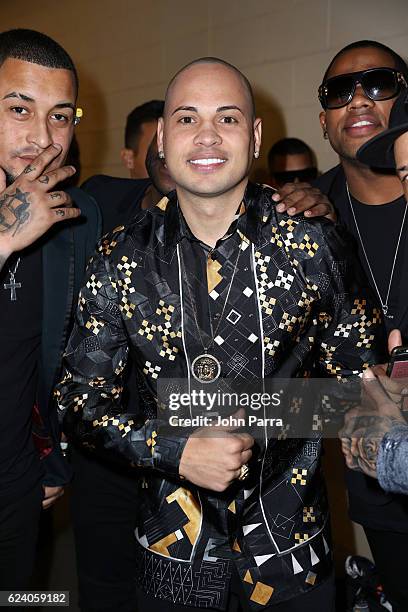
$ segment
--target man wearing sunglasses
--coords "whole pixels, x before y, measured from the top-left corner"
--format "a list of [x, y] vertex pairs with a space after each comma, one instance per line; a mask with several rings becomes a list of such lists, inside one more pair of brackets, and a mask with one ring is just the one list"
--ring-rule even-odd
[[[334, 58], [326, 71], [319, 89], [319, 98], [323, 108], [320, 118], [324, 138], [328, 139], [339, 156], [340, 164], [319, 178], [316, 185], [326, 194], [335, 206], [340, 222], [346, 225], [355, 238], [358, 255], [383, 311], [387, 332], [400, 327], [403, 337], [408, 337], [408, 269], [406, 204], [400, 181], [394, 173], [374, 169], [359, 162], [355, 155], [360, 146], [387, 128], [390, 113], [398, 93], [407, 86], [407, 65], [393, 50], [375, 41], [358, 41], [342, 49]], [[408, 500], [399, 496], [384, 493], [374, 479], [348, 469], [346, 478], [349, 492], [350, 515], [353, 520], [363, 525], [386, 592], [393, 605], [393, 611], [408, 610], [408, 586], [405, 576], [405, 568], [401, 560], [408, 546]]]
[[306, 143], [297, 138], [284, 138], [274, 143], [268, 154], [268, 166], [271, 179], [271, 185], [277, 189], [288, 183], [301, 182], [309, 183], [318, 177], [318, 172], [313, 151]]

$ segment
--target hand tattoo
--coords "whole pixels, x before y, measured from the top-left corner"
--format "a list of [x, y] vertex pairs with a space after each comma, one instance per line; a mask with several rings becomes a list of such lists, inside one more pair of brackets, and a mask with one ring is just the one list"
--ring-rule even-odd
[[27, 222], [30, 217], [29, 209], [30, 207], [30, 202], [28, 198], [31, 192], [23, 192], [17, 187], [15, 193], [8, 194], [6, 193], [0, 197], [0, 234], [3, 233], [12, 232], [12, 236], [14, 236], [22, 226]]
[[23, 173], [27, 174], [32, 172], [36, 169], [33, 166], [29, 165], [23, 170]]
[[62, 196], [60, 192], [54, 192], [50, 194], [51, 199], [60, 199]]
[[49, 182], [49, 176], [47, 175], [43, 175], [39, 177], [38, 181], [41, 183], [48, 184]]

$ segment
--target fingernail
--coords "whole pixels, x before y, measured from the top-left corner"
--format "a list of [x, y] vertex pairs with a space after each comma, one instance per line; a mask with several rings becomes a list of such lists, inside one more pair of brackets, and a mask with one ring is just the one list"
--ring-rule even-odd
[[279, 212], [284, 212], [285, 210], [285, 205], [283, 204], [279, 204], [276, 206], [276, 210]]
[[279, 202], [281, 198], [279, 194], [278, 193], [274, 193], [272, 196], [273, 201], [278, 202]]
[[75, 167], [73, 166], [69, 166], [71, 169], [72, 170], [75, 172], [77, 171]]
[[53, 145], [52, 145], [56, 150], [60, 151], [62, 148], [62, 146], [58, 143], [53, 143]]
[[309, 210], [308, 210], [304, 212], [305, 216], [311, 216], [312, 214], [313, 213]]
[[296, 208], [292, 207], [290, 208], [289, 208], [287, 212], [289, 213], [287, 214], [295, 214], [296, 212]]

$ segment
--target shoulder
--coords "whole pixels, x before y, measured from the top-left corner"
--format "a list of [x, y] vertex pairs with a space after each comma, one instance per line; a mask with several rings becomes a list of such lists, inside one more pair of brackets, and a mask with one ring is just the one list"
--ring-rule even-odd
[[137, 179], [114, 177], [106, 175], [96, 175], [86, 180], [81, 186], [84, 191], [95, 198], [99, 205], [103, 205], [108, 199], [111, 203], [111, 198], [114, 197], [116, 201], [120, 200], [131, 192], [143, 192], [151, 181], [148, 179]]
[[315, 188], [316, 187], [322, 191], [322, 192], [327, 194], [331, 189], [333, 185], [336, 181], [342, 181], [344, 178], [344, 173], [341, 165], [339, 164], [332, 168], [317, 178], [312, 184]]
[[145, 254], [148, 250], [153, 249], [164, 242], [163, 225], [164, 225], [165, 209], [158, 205], [151, 209], [145, 210], [141, 209], [127, 225], [119, 225], [103, 236], [99, 242], [97, 249], [101, 256], [106, 258], [113, 262], [118, 261], [122, 256], [126, 255], [133, 254], [135, 250]]

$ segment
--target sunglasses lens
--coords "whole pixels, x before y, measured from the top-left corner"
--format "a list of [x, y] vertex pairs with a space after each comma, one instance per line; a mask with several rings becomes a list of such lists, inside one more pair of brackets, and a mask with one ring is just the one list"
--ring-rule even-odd
[[395, 73], [390, 70], [380, 70], [372, 70], [366, 73], [362, 77], [362, 84], [367, 96], [373, 100], [378, 101], [389, 99], [398, 94], [399, 86]]
[[335, 77], [327, 81], [326, 86], [325, 102], [326, 108], [331, 109], [339, 108], [346, 105], [349, 101], [354, 89], [354, 80], [349, 76], [343, 76]]

